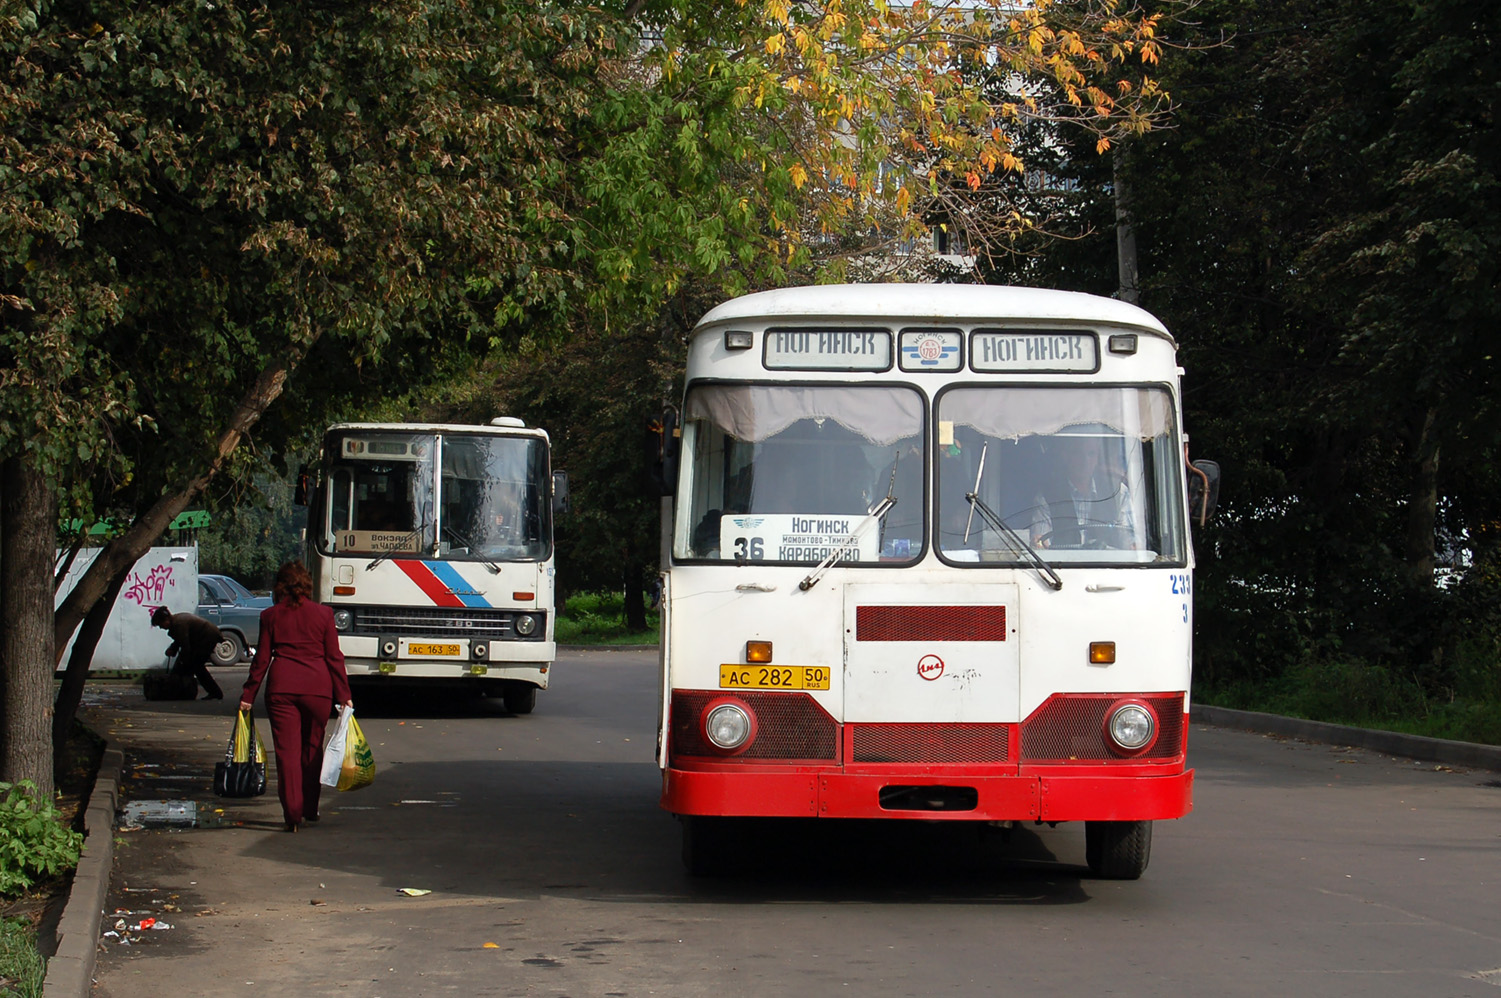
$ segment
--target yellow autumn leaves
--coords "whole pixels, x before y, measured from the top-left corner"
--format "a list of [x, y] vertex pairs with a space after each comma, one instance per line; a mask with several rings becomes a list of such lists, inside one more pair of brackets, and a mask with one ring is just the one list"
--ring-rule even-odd
[[1049, 0], [975, 0], [897, 4], [876, 0], [739, 0], [745, 34], [737, 47], [742, 63], [741, 92], [746, 105], [774, 109], [791, 140], [792, 163], [785, 171], [794, 189], [805, 192], [814, 177], [854, 195], [829, 198], [819, 210], [860, 211], [877, 202], [905, 217], [923, 208], [910, 183], [920, 179], [927, 188], [944, 174], [961, 180], [969, 190], [979, 190], [990, 176], [1024, 173], [1026, 167], [1017, 135], [1019, 125], [1078, 125], [1094, 131], [1101, 152], [1118, 136], [1147, 130], [1166, 112], [1166, 96], [1149, 73], [1161, 57], [1160, 14], [1147, 14], [1118, 0], [1060, 6]]

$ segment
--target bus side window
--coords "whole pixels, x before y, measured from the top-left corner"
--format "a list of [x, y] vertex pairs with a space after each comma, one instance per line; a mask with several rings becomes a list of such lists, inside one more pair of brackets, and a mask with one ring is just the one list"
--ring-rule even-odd
[[330, 505], [329, 526], [331, 533], [352, 529], [351, 516], [351, 497], [353, 489], [352, 473], [346, 469], [339, 469], [334, 472], [330, 480]]

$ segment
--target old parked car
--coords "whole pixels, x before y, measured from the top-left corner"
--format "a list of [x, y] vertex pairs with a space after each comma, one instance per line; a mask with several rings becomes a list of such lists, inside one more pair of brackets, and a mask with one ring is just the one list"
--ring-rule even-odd
[[248, 659], [250, 651], [259, 640], [259, 618], [262, 611], [273, 604], [272, 597], [256, 595], [231, 577], [217, 574], [200, 574], [198, 585], [199, 597], [197, 613], [220, 628], [224, 639], [213, 649], [212, 664], [218, 666], [229, 666]]

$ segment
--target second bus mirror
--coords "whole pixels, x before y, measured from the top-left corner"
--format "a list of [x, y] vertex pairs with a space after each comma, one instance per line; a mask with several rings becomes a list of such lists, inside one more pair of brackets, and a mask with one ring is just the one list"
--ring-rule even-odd
[[660, 418], [647, 421], [648, 464], [652, 485], [660, 495], [666, 496], [674, 494], [676, 486], [680, 437], [678, 430], [676, 413], [667, 410]]
[[563, 514], [571, 511], [571, 500], [569, 492], [569, 484], [567, 472], [561, 471], [554, 471], [552, 477], [552, 509], [555, 514]]
[[1213, 514], [1216, 509], [1220, 484], [1220, 468], [1217, 462], [1210, 460], [1193, 460], [1189, 466], [1188, 491], [1190, 516], [1193, 521], [1203, 525]]
[[305, 464], [299, 467], [295, 480], [293, 503], [298, 506], [307, 506], [310, 490], [310, 468]]

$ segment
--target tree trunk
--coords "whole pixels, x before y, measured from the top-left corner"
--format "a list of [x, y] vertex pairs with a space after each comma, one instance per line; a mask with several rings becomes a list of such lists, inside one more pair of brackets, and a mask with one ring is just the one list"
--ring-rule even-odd
[[633, 552], [627, 555], [625, 571], [624, 610], [627, 630], [632, 633], [638, 633], [646, 630], [646, 608], [642, 582], [643, 572], [640, 560]]
[[52, 631], [48, 627], [53, 600], [52, 577], [56, 538], [56, 503], [50, 482], [22, 454], [6, 460], [0, 468], [0, 589], [4, 593], [0, 635], [0, 764], [0, 780], [11, 782], [28, 780], [35, 786], [37, 801], [51, 804], [54, 788], [50, 747], [52, 673], [55, 662]]
[[1436, 528], [1438, 493], [1439, 443], [1437, 428], [1438, 412], [1430, 405], [1417, 415], [1412, 441], [1410, 464], [1411, 475], [1405, 536], [1405, 560], [1408, 579], [1415, 587], [1431, 587], [1433, 583], [1436, 557]]
[[110, 581], [104, 594], [89, 611], [77, 635], [54, 705], [52, 732], [54, 760], [61, 759], [81, 698], [95, 650], [110, 617], [119, 593], [132, 568], [128, 566]]
[[105, 546], [57, 609], [54, 620], [55, 648], [54, 667], [71, 636], [116, 575], [131, 568], [169, 527], [171, 523], [209, 483], [254, 424], [281, 392], [289, 375], [302, 354], [268, 366], [241, 399], [227, 427], [218, 440], [216, 456], [204, 472], [176, 491], [166, 493], [143, 514], [136, 519], [125, 533]]

